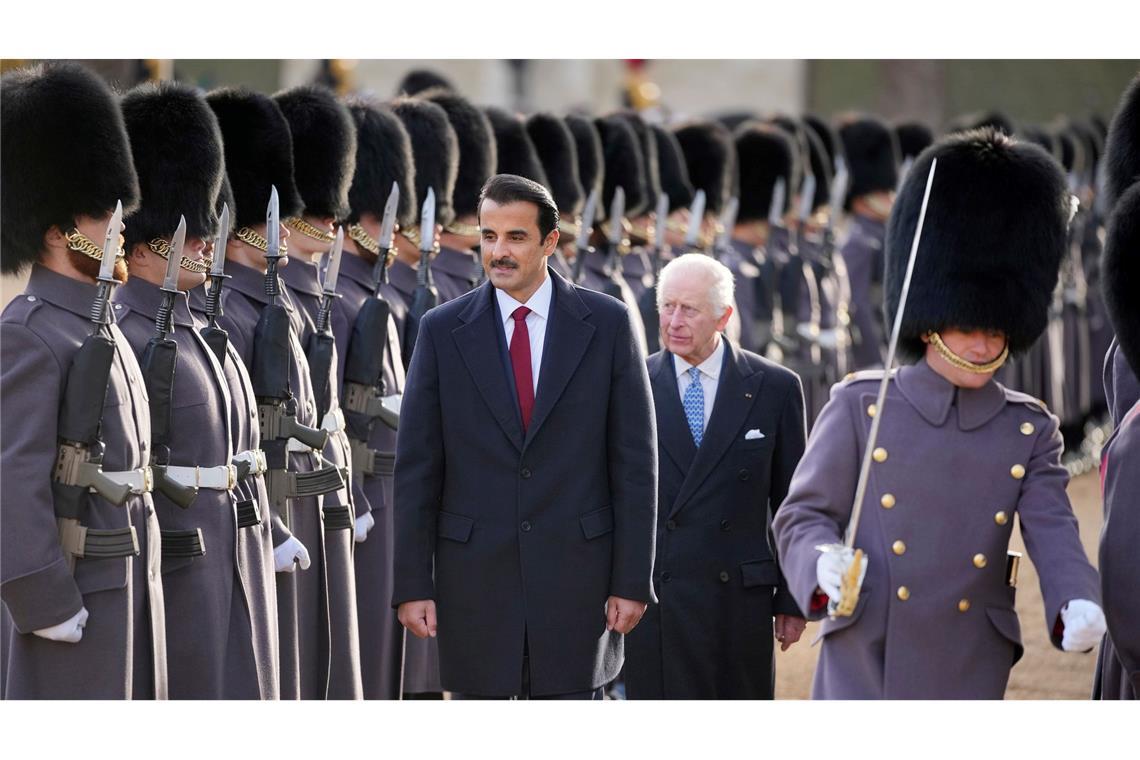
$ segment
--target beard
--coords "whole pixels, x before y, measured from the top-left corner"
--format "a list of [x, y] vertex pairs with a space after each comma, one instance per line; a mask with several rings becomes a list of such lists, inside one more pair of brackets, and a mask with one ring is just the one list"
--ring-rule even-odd
[[[68, 249], [67, 254], [72, 265], [82, 274], [93, 279], [98, 278], [102, 262], [81, 253]], [[114, 265], [113, 274], [114, 279], [120, 283], [125, 283], [128, 278], [128, 271], [125, 259], [118, 259]]]

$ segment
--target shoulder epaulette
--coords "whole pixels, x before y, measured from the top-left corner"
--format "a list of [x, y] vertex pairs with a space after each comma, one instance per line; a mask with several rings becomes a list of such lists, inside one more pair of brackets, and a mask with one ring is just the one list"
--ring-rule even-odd
[[1044, 401], [1031, 395], [1010, 389], [1003, 386], [1009, 403], [1020, 403], [1034, 410], [1047, 415], [1051, 413]]
[[44, 302], [38, 296], [21, 294], [12, 300], [4, 310], [0, 318], [3, 322], [23, 325], [27, 325], [30, 318], [37, 310], [41, 308]]

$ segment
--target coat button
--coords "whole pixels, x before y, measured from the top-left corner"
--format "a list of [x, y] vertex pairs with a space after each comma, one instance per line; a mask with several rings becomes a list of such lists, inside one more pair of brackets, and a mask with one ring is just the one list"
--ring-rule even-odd
[[672, 577], [671, 573], [668, 571], [664, 571], [661, 576], [661, 580], [664, 582], [668, 582], [671, 581]]
[[969, 599], [964, 598], [958, 601], [957, 608], [959, 612], [964, 613], [968, 611], [971, 603]]
[[665, 525], [666, 529], [670, 531], [674, 530], [678, 526], [674, 520], [668, 520]]
[[888, 453], [883, 447], [878, 447], [872, 452], [872, 456], [875, 462], [882, 463], [886, 461], [888, 457]]
[[725, 519], [720, 522], [720, 529], [723, 531], [730, 531], [730, 525], [729, 520]]
[[750, 477], [750, 473], [748, 469], [742, 469], [738, 471], [738, 479], [741, 481], [747, 481]]
[[1029, 422], [1025, 422], [1020, 425], [1019, 429], [1022, 435], [1027, 436], [1032, 434], [1036, 430], [1033, 424]]
[[997, 525], [1001, 526], [1006, 525], [1008, 521], [1008, 517], [1006, 511], [998, 511], [994, 516], [994, 520]]
[[901, 601], [907, 601], [910, 597], [910, 593], [909, 589], [905, 586], [900, 586], [897, 590], [896, 594], [898, 599]]
[[728, 571], [721, 571], [719, 574], [719, 578], [722, 583], [727, 583], [730, 578]]
[[897, 555], [903, 555], [906, 551], [906, 547], [905, 543], [901, 540], [896, 540], [892, 545], [892, 551]]
[[882, 496], [880, 500], [881, 506], [885, 509], [891, 509], [895, 506], [896, 502], [895, 495], [887, 493]]
[[34, 302], [37, 300], [36, 296], [32, 295], [28, 295], [30, 296], [27, 296], [27, 301], [30, 302]]
[[521, 530], [524, 532], [530, 532], [532, 525], [527, 521], [523, 521], [520, 526]]
[[1025, 468], [1022, 464], [1017, 464], [1010, 468], [1010, 473], [1013, 478], [1019, 480], [1023, 478], [1025, 474]]
[[524, 479], [529, 479], [532, 474], [530, 469], [524, 467], [520, 472], [520, 476]]
[[987, 564], [987, 560], [984, 554], [979, 553], [974, 555], [973, 559], [973, 563], [976, 568], [980, 569], [985, 568]]
[[873, 418], [875, 416], [877, 409], [875, 404], [871, 404], [866, 407], [866, 412], [868, 416]]

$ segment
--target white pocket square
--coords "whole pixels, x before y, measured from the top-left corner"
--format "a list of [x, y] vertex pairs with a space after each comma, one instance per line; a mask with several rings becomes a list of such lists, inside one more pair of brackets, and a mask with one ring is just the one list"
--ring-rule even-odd
[[752, 429], [747, 431], [744, 437], [744, 440], [756, 440], [761, 439], [765, 437], [763, 433], [758, 429]]

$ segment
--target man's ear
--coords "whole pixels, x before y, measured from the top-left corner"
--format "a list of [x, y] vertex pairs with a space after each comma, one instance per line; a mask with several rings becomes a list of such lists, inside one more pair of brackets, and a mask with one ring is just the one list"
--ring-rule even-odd
[[733, 306], [727, 306], [724, 313], [717, 323], [717, 331], [723, 333], [733, 312]]
[[547, 236], [543, 244], [543, 250], [544, 256], [549, 256], [554, 252], [559, 240], [560, 234], [558, 229], [554, 228]]

